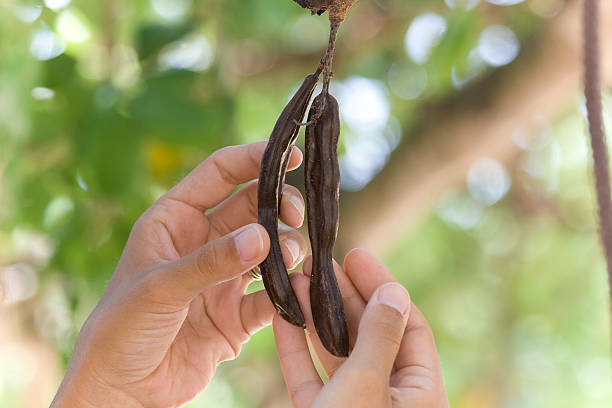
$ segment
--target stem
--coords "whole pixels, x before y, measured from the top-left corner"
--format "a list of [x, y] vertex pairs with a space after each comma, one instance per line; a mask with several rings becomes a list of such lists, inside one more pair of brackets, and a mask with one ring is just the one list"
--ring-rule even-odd
[[332, 70], [333, 59], [335, 51], [335, 43], [337, 38], [337, 34], [341, 23], [340, 21], [331, 21], [330, 26], [330, 32], [328, 46], [326, 53], [322, 61], [324, 75], [323, 84], [323, 89], [322, 93], [327, 94], [329, 88], [329, 84], [333, 75]]
[[606, 260], [609, 283], [610, 298], [612, 302], [612, 207], [609, 168], [609, 159], [606, 146], [604, 126], [603, 125], [600, 81], [599, 40], [598, 36], [599, 22], [598, 12], [599, 6], [599, 0], [585, 0], [584, 7], [584, 52], [585, 74], [585, 94], [589, 129], [594, 165], [595, 180], [599, 213], [600, 232]]

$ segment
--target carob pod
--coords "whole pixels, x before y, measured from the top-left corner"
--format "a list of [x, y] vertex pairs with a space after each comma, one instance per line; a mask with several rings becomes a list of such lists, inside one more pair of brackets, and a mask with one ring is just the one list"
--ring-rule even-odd
[[309, 113], [309, 124], [306, 129], [305, 168], [305, 183], [307, 199], [308, 225], [313, 258], [310, 291], [311, 310], [316, 330], [324, 347], [335, 356], [347, 357], [349, 352], [349, 339], [342, 299], [333, 268], [333, 250], [338, 230], [339, 214], [339, 196], [340, 176], [337, 151], [340, 132], [339, 107], [335, 98], [327, 92], [327, 86], [324, 91], [315, 98]]
[[311, 97], [317, 84], [321, 72], [319, 68], [315, 73], [308, 75], [301, 86], [282, 112], [273, 129], [263, 156], [261, 165], [258, 189], [258, 223], [265, 227], [270, 237], [270, 251], [266, 259], [260, 265], [261, 273], [267, 293], [280, 316], [289, 322], [300, 327], [305, 327], [305, 321], [296, 296], [291, 286], [281, 251], [278, 232], [278, 216], [286, 170], [292, 150], [299, 132], [299, 124], [303, 119]]

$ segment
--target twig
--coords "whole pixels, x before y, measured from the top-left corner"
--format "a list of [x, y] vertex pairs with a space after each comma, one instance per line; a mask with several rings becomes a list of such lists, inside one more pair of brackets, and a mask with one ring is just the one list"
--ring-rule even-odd
[[584, 7], [584, 52], [585, 74], [585, 94], [589, 129], [594, 165], [595, 180], [599, 213], [600, 233], [606, 259], [609, 285], [609, 292], [612, 308], [612, 207], [609, 168], [609, 159], [606, 145], [602, 114], [601, 90], [600, 85], [599, 38], [598, 34], [599, 26], [599, 0], [585, 0]]

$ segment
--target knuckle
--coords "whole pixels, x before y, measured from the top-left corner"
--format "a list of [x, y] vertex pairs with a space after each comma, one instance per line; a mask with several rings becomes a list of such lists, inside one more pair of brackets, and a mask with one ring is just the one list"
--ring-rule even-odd
[[289, 391], [290, 397], [292, 401], [299, 401], [302, 399], [302, 395], [309, 395], [313, 389], [318, 389], [320, 382], [315, 379], [306, 380], [299, 383], [294, 386], [290, 387], [288, 391]]
[[399, 346], [404, 332], [404, 326], [403, 321], [399, 312], [391, 310], [381, 313], [376, 317], [376, 319], [366, 326], [365, 330], [375, 334], [379, 340], [384, 342]]
[[369, 393], [380, 388], [385, 386], [388, 379], [383, 375], [381, 375], [380, 369], [371, 367], [365, 367], [351, 367], [343, 374], [349, 379], [349, 383], [358, 384], [368, 389], [366, 390], [361, 390]]
[[290, 239], [296, 241], [302, 248], [306, 246], [306, 241], [303, 235], [297, 230], [287, 226], [279, 225], [279, 236], [281, 244], [285, 242], [286, 240]]
[[215, 152], [211, 157], [211, 162], [214, 167], [218, 173], [221, 180], [227, 184], [231, 185], [235, 185], [240, 184], [236, 178], [227, 168], [225, 164], [230, 160], [231, 152], [233, 147], [225, 147]]
[[198, 272], [201, 276], [208, 276], [214, 271], [218, 264], [220, 257], [219, 248], [213, 245], [198, 252], [196, 260], [196, 264]]

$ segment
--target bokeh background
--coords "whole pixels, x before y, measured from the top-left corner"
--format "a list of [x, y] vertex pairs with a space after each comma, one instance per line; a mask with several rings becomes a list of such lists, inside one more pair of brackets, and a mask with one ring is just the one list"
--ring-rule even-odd
[[[342, 118], [341, 165], [343, 179], [338, 259], [354, 246], [366, 247], [382, 257], [428, 318], [435, 332], [452, 407], [610, 407], [612, 403], [609, 319], [605, 265], [598, 243], [590, 157], [581, 92], [580, 0], [360, 0], [340, 32], [332, 91], [340, 101]], [[102, 293], [135, 220], [157, 198], [218, 147], [266, 139], [281, 109], [306, 74], [313, 71], [327, 44], [327, 16], [313, 17], [289, 0], [0, 0], [0, 287], [4, 288], [0, 313], [0, 407], [46, 407], [60, 382], [80, 326]], [[288, 403], [270, 329], [255, 335], [238, 360], [222, 365], [212, 384], [190, 407], [286, 407]], [[612, 84], [612, 6], [603, 0], [604, 83]], [[604, 90], [606, 123], [611, 130], [612, 94]], [[288, 181], [301, 186], [299, 170]]]

